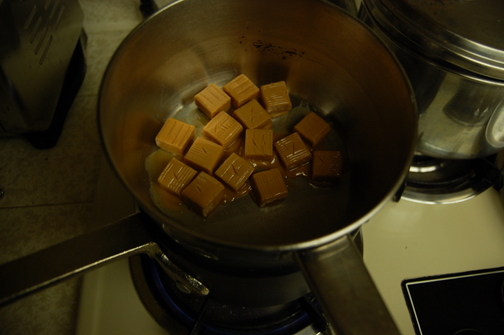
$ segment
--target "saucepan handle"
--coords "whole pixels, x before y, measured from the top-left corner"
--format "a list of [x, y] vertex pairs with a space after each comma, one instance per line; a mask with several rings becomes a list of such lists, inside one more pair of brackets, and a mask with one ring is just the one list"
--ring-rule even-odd
[[137, 213], [95, 231], [74, 238], [35, 253], [10, 262], [0, 266], [0, 307], [27, 295], [88, 271], [122, 258], [142, 253], [156, 259], [169, 276], [190, 291], [202, 295], [209, 294], [208, 289], [202, 285], [199, 281], [180, 270], [161, 250], [155, 240], [155, 232], [151, 231], [148, 220], [143, 213]]
[[296, 254], [296, 258], [311, 289], [321, 306], [324, 314], [338, 335], [399, 335], [400, 333], [363, 262], [362, 255], [349, 235], [347, 235], [331, 243], [316, 248], [301, 251]]

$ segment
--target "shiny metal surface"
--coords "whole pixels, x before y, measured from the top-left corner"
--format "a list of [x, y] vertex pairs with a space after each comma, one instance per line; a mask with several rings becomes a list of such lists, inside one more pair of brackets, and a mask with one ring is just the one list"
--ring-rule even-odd
[[331, 325], [335, 328], [336, 334], [350, 335], [355, 334], [366, 334], [389, 335], [400, 334], [362, 260], [362, 256], [352, 241], [349, 237], [344, 237], [336, 241], [305, 253], [305, 251], [298, 254], [304, 272], [313, 292], [323, 306], [324, 310], [332, 312], [327, 315]]
[[83, 13], [77, 0], [56, 1], [48, 0], [27, 0], [23, 1], [0, 1], [0, 63], [0, 136], [45, 130], [50, 125], [63, 83], [68, 65], [81, 33], [83, 21]]
[[499, 80], [504, 80], [504, 43], [501, 37], [504, 30], [504, 22], [502, 18], [504, 11], [504, 3], [499, 0], [488, 0], [468, 1], [446, 0], [439, 1], [423, 0], [365, 0], [366, 6], [372, 9], [372, 14], [383, 28], [397, 40], [432, 60], [441, 60], [472, 73]]
[[[301, 250], [308, 254], [310, 249], [343, 237], [353, 231], [381, 208], [392, 196], [406, 174], [413, 151], [416, 134], [416, 115], [409, 86], [395, 60], [377, 39], [356, 20], [324, 2], [312, 1], [221, 1], [214, 3], [192, 0], [185, 0], [170, 5], [148, 19], [125, 40], [112, 59], [103, 81], [99, 106], [100, 127], [106, 149], [113, 166], [143, 209], [183, 246], [223, 265], [254, 268], [273, 268], [292, 263], [295, 252]], [[300, 188], [303, 192], [292, 192], [281, 205], [259, 209], [251, 199], [244, 198], [220, 208], [204, 221], [194, 213], [187, 211], [180, 213], [163, 211], [154, 203], [149, 192], [150, 180], [145, 168], [145, 160], [156, 148], [153, 139], [167, 117], [191, 118], [191, 113], [197, 113], [193, 100], [194, 95], [210, 83], [222, 85], [242, 72], [258, 85], [285, 79], [295, 106], [306, 106], [324, 116], [337, 130], [346, 154], [347, 171], [338, 187], [331, 189]], [[320, 277], [314, 274], [315, 287]], [[300, 281], [298, 292], [306, 284]]]
[[[353, 231], [386, 202], [405, 177], [413, 152], [416, 124], [416, 114], [412, 105], [412, 95], [401, 69], [380, 42], [359, 22], [336, 8], [319, 1], [268, 2], [264, 1], [222, 1], [211, 6], [196, 0], [178, 1], [149, 18], [125, 40], [114, 56], [104, 77], [99, 104], [99, 121], [105, 147], [113, 166], [130, 191], [136, 196], [141, 208], [162, 225], [166, 232], [196, 244], [210, 245], [223, 243], [230, 246], [289, 250], [293, 248], [316, 246]], [[324, 116], [339, 134], [348, 169], [339, 187], [327, 189], [302, 188], [303, 192], [291, 192], [282, 205], [260, 209], [247, 197], [220, 208], [202, 223], [201, 217], [190, 211], [165, 214], [153, 201], [150, 194], [150, 180], [145, 167], [145, 160], [156, 148], [153, 139], [167, 117], [190, 118], [197, 110], [193, 102], [194, 95], [211, 82], [223, 84], [243, 72], [257, 85], [285, 79], [295, 106], [306, 106]], [[275, 19], [288, 7], [290, 12], [280, 21]], [[299, 22], [309, 22], [300, 31]], [[215, 14], [210, 18], [205, 14], [210, 10]], [[291, 229], [293, 219], [297, 224], [295, 230]], [[240, 229], [236, 229], [236, 222], [240, 222]], [[314, 204], [313, 210], [305, 211]]]
[[407, 73], [415, 92], [420, 115], [419, 122], [419, 136], [417, 151], [429, 156], [441, 158], [468, 159], [488, 156], [496, 153], [504, 147], [504, 131], [501, 123], [504, 113], [504, 50], [501, 37], [504, 23], [497, 17], [504, 11], [502, 1], [443, 1], [442, 4], [427, 1], [413, 2], [408, 1], [390, 2], [386, 0], [364, 0], [359, 16], [377, 32], [385, 43], [393, 50]]
[[489, 188], [495, 187], [497, 190], [502, 182], [502, 172], [495, 164], [493, 159], [485, 158], [470, 160], [461, 160], [459, 159], [451, 160], [420, 156], [415, 156], [409, 172], [404, 191], [401, 196], [401, 200], [406, 200], [426, 204], [449, 204], [467, 201], [482, 193]]

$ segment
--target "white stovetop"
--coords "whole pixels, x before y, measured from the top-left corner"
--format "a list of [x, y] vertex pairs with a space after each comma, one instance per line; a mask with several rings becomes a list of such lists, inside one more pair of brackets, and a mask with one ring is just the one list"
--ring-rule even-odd
[[[504, 209], [498, 192], [493, 189], [489, 189], [473, 199], [460, 203], [445, 205], [432, 205], [420, 204], [407, 201], [391, 202], [370, 221], [363, 226], [364, 246], [364, 260], [383, 297], [403, 335], [413, 335], [414, 331], [402, 292], [401, 282], [406, 279], [504, 266]], [[85, 274], [76, 335], [89, 335], [168, 334], [156, 324], [142, 305], [134, 289], [129, 273], [128, 262], [123, 260]], [[121, 187], [105, 169], [102, 176], [108, 182], [101, 186], [110, 191]], [[116, 208], [115, 215], [119, 218], [133, 209], [131, 202], [129, 207], [120, 206]], [[119, 202], [124, 204], [124, 198]]]
[[492, 188], [471, 200], [459, 203], [446, 205], [427, 205], [404, 201], [390, 204], [363, 227], [364, 245], [364, 260], [403, 335], [411, 335], [415, 334], [401, 289], [401, 281], [408, 279], [504, 266], [504, 212], [499, 193]]

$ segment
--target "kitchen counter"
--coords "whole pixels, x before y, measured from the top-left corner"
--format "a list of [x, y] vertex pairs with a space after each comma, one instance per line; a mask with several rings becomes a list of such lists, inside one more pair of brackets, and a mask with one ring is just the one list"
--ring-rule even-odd
[[[73, 237], [96, 227], [99, 223], [92, 221], [95, 202], [95, 196], [101, 165], [104, 160], [97, 127], [96, 116], [97, 97], [101, 78], [113, 53], [123, 39], [143, 19], [138, 9], [139, 0], [79, 0], [84, 14], [84, 29], [87, 35], [87, 46], [85, 52], [87, 71], [85, 79], [66, 120], [61, 137], [54, 148], [43, 150], [36, 149], [23, 137], [0, 138], [0, 226], [0, 263], [4, 263]], [[61, 334], [74, 334], [81, 281], [78, 277], [15, 302], [0, 310], [0, 334]]]

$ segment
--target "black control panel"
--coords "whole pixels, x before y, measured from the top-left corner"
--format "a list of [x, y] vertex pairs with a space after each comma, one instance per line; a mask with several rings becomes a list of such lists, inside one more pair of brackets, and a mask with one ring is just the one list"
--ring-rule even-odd
[[402, 287], [416, 333], [422, 335], [504, 335], [504, 268], [489, 269], [430, 277], [403, 280]]

